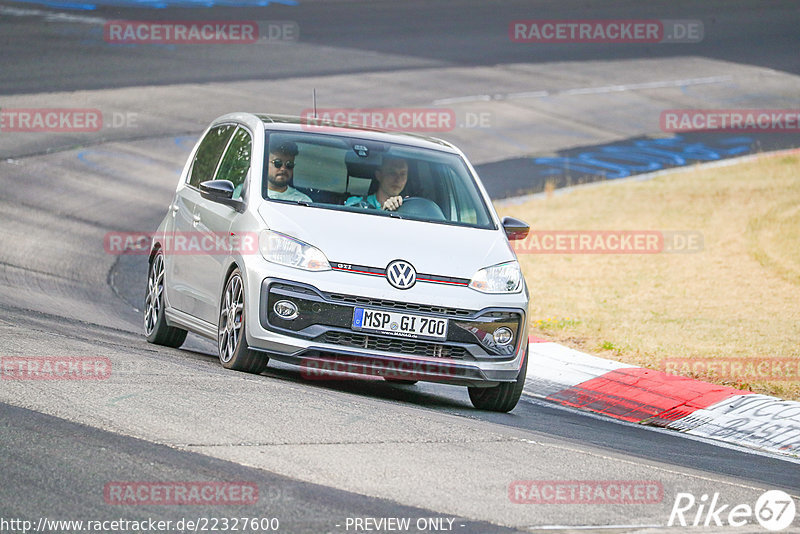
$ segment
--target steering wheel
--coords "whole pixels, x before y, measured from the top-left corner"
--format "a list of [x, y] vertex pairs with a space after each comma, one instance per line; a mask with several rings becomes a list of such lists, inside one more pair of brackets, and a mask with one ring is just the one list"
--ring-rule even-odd
[[433, 220], [447, 220], [438, 204], [428, 199], [421, 197], [410, 197], [403, 199], [402, 205], [398, 208], [397, 213], [405, 215]]
[[354, 207], [366, 209], [377, 209], [371, 204], [370, 204], [364, 200], [362, 200], [359, 202], [354, 204], [350, 204], [349, 207]]

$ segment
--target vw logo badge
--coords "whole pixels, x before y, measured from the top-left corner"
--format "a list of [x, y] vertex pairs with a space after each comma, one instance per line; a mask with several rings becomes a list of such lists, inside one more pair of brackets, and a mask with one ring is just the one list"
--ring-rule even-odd
[[416, 283], [416, 271], [410, 263], [402, 260], [395, 260], [388, 265], [386, 271], [386, 277], [389, 283], [394, 287], [402, 290], [411, 288]]

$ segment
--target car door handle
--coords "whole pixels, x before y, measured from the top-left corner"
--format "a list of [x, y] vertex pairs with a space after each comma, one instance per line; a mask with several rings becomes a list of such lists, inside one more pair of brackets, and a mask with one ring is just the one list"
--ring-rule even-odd
[[173, 217], [174, 218], [179, 210], [180, 209], [178, 205], [176, 204], [171, 204], [170, 207], [171, 213]]
[[193, 226], [197, 226], [201, 221], [201, 217], [198, 215], [194, 215], [193, 218]]

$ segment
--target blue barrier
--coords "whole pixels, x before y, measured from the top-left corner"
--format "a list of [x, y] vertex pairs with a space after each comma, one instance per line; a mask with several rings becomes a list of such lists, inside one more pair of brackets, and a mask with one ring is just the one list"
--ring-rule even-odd
[[740, 136], [717, 139], [714, 146], [701, 142], [685, 140], [681, 135], [668, 138], [639, 140], [622, 144], [598, 147], [571, 156], [534, 158], [533, 162], [538, 168], [536, 173], [540, 176], [567, 175], [600, 175], [607, 179], [617, 179], [670, 167], [686, 165], [692, 162], [701, 162], [714, 161], [750, 152], [754, 138]]

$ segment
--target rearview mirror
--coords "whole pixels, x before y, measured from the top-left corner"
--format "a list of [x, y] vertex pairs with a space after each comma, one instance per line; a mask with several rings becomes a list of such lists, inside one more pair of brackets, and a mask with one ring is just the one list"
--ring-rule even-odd
[[232, 199], [235, 188], [232, 182], [228, 180], [211, 180], [200, 183], [200, 188], [201, 196], [208, 200], [229, 206], [240, 212], [244, 210], [244, 203], [239, 199]]
[[530, 226], [523, 221], [512, 217], [506, 216], [501, 221], [506, 234], [509, 240], [520, 240], [526, 238], [530, 230]]

